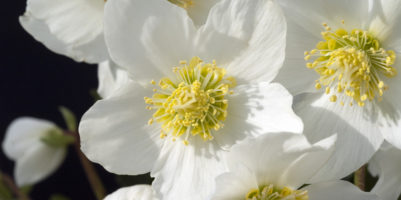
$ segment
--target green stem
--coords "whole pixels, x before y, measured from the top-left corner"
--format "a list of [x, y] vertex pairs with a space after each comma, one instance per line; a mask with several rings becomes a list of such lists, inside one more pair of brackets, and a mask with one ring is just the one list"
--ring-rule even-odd
[[1, 175], [2, 181], [9, 187], [19, 200], [30, 200], [30, 198], [23, 193], [16, 185], [11, 177], [1, 172], [0, 171]]
[[366, 165], [363, 165], [362, 167], [355, 172], [354, 177], [354, 184], [358, 187], [363, 191], [366, 191], [366, 184], [365, 186], [366, 180]]
[[81, 164], [86, 174], [88, 180], [95, 195], [98, 200], [102, 200], [105, 196], [106, 194], [105, 189], [100, 178], [99, 177], [93, 165], [92, 164], [81, 151], [80, 146], [79, 134], [77, 132], [69, 133], [72, 134], [76, 139], [75, 143], [74, 141], [74, 146], [79, 158], [80, 158]]

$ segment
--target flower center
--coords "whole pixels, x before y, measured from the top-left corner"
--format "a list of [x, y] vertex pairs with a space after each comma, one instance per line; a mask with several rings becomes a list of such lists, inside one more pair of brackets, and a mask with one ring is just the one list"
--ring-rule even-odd
[[[145, 102], [148, 104], [147, 109], [152, 110], [156, 110], [148, 124], [151, 124], [156, 121], [162, 124], [161, 138], [171, 135], [174, 141], [179, 137], [184, 135], [184, 144], [188, 145], [188, 139], [190, 135], [198, 135], [205, 141], [213, 139], [212, 131], [217, 131], [224, 126], [224, 122], [227, 116], [228, 100], [225, 98], [227, 94], [233, 94], [229, 89], [235, 86], [235, 79], [232, 77], [225, 77], [225, 69], [217, 67], [216, 63], [203, 63], [199, 57], [193, 57], [188, 65], [186, 61], [181, 61], [179, 67], [175, 67], [173, 71], [176, 75], [177, 79], [162, 78], [159, 83], [160, 89], [154, 89], [154, 95], [150, 98], [145, 96]], [[157, 84], [153, 80], [152, 84]]]
[[193, 6], [194, 2], [193, 4], [193, 0], [167, 0], [170, 2], [176, 5], [185, 9], [187, 9], [192, 6]]
[[[325, 30], [321, 33], [324, 40], [319, 42], [314, 49], [309, 52], [305, 52], [305, 60], [309, 61], [312, 57], [316, 57], [313, 61], [306, 64], [307, 67], [316, 71], [320, 76], [315, 85], [316, 89], [320, 89], [324, 85], [326, 94], [330, 95], [330, 101], [333, 102], [340, 100], [341, 105], [348, 103], [351, 107], [355, 101], [360, 106], [364, 106], [366, 100], [372, 101], [376, 98], [381, 102], [383, 93], [388, 87], [382, 79], [386, 77], [390, 78], [396, 76], [397, 72], [392, 66], [396, 58], [394, 51], [386, 50], [381, 47], [380, 43], [376, 38], [366, 31], [355, 29], [349, 32], [341, 28], [334, 31], [325, 23], [323, 23]], [[343, 93], [346, 95], [338, 95]]]
[[245, 198], [245, 200], [307, 200], [309, 199], [308, 194], [306, 190], [293, 190], [287, 187], [284, 187], [283, 189], [275, 188], [273, 184], [269, 184], [271, 185], [261, 187], [258, 189], [253, 189], [248, 192]]

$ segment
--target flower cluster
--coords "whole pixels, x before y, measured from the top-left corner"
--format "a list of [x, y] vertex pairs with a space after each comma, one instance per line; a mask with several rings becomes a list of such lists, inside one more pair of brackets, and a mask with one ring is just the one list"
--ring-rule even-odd
[[[104, 199], [182, 200], [397, 200], [401, 192], [401, 80], [397, 72], [401, 67], [401, 1], [393, 0], [174, 0], [28, 0], [26, 12], [20, 19], [22, 26], [37, 40], [53, 51], [79, 61], [98, 64], [99, 92], [101, 98], [82, 117], [77, 128], [72, 122], [68, 132], [49, 122], [31, 118], [21, 118], [10, 124], [3, 146], [7, 156], [17, 162], [15, 175], [18, 185], [33, 184], [46, 177], [60, 165], [65, 155], [66, 145], [76, 143], [90, 161], [98, 163], [111, 173], [133, 175], [148, 173], [154, 178], [152, 185], [138, 185], [120, 189]], [[380, 178], [369, 193], [359, 176], [364, 177], [367, 162], [370, 173]], [[355, 172], [355, 185], [343, 179]], [[64, 114], [68, 126], [71, 118]]]

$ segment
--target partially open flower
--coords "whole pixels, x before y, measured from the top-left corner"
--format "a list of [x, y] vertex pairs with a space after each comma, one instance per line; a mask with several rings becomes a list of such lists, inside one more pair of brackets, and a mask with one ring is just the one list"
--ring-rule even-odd
[[17, 185], [21, 186], [34, 184], [44, 179], [54, 172], [61, 164], [64, 160], [66, 153], [66, 146], [73, 141], [70, 137], [64, 137], [61, 129], [51, 122], [44, 120], [28, 117], [22, 117], [13, 121], [8, 128], [2, 146], [7, 157], [16, 162], [14, 173]]

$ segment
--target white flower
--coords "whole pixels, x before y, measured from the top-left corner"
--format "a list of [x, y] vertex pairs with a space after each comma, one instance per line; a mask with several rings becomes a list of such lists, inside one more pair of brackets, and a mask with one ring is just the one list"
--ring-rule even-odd
[[193, 21], [195, 25], [203, 25], [206, 20], [210, 9], [218, 2], [222, 0], [168, 0], [168, 1], [181, 7], [185, 9], [187, 12], [189, 16]]
[[122, 188], [105, 197], [105, 199], [103, 200], [158, 200], [158, 197], [157, 199], [154, 191], [150, 185], [136, 185], [134, 186], [133, 186]]
[[60, 166], [64, 159], [66, 154], [66, 147], [56, 147], [45, 143], [44, 139], [51, 134], [51, 136], [62, 134], [60, 129], [56, 125], [51, 122], [44, 120], [28, 117], [22, 117], [13, 121], [8, 128], [2, 146], [5, 153], [8, 158], [15, 161], [16, 163], [14, 174], [17, 186], [31, 185], [43, 180], [51, 174]]
[[401, 19], [401, 1], [395, 0], [378, 0], [374, 1], [358, 0], [306, 0], [302, 1], [282, 0], [281, 4], [287, 17], [288, 27], [286, 57], [283, 67], [276, 81], [283, 84], [293, 95], [303, 93], [295, 98], [294, 110], [303, 120], [305, 124], [305, 134], [312, 143], [335, 133], [339, 134], [334, 155], [316, 176], [330, 178], [341, 178], [351, 173], [367, 162], [380, 146], [384, 138], [395, 146], [401, 148], [401, 109], [400, 105], [401, 97], [401, 76], [395, 72], [401, 68], [400, 58], [401, 52], [401, 27], [399, 23]]
[[[132, 79], [125, 69], [120, 67], [112, 61], [104, 61], [98, 65], [98, 72], [99, 86], [97, 90], [102, 98], [106, 98], [109, 96], [127, 82], [132, 81]], [[191, 18], [195, 25], [199, 26], [205, 23], [207, 17], [210, 9], [214, 5], [221, 0], [168, 0], [169, 2], [174, 4], [186, 10], [189, 17]]]
[[248, 140], [242, 143], [235, 145], [228, 154], [227, 159], [229, 171], [217, 177], [216, 182], [216, 189], [215, 193], [211, 199], [216, 200], [314, 200], [377, 200], [377, 195], [361, 192], [358, 188], [347, 182], [343, 181], [319, 182], [315, 182], [305, 187], [303, 185], [309, 183], [310, 179], [317, 170], [325, 163], [332, 152], [336, 136], [333, 136], [312, 145], [308, 142], [304, 136], [285, 133], [278, 133], [261, 136], [257, 138]]
[[[108, 53], [104, 42], [103, 27], [104, 6], [107, 0], [27, 0], [26, 12], [20, 18], [20, 22], [24, 29], [53, 52], [67, 56], [79, 62], [98, 63], [108, 60]], [[188, 14], [196, 24], [201, 25], [205, 21], [211, 7], [220, 0], [165, 0], [184, 8], [188, 11]]]
[[126, 84], [129, 84], [132, 80], [126, 70], [120, 67], [113, 62], [111, 61], [104, 61], [98, 65], [98, 77], [99, 85], [97, 91], [97, 92], [102, 98], [106, 98], [110, 96], [122, 86]]
[[401, 150], [392, 146], [385, 141], [382, 146], [369, 163], [368, 168], [372, 175], [380, 177], [378, 181], [374, 187], [371, 192], [376, 193], [381, 199], [386, 200], [396, 200], [400, 197], [401, 191], [401, 175], [400, 171], [401, 167]]
[[151, 175], [156, 177], [153, 186], [157, 192], [163, 195], [161, 199], [204, 199], [214, 190], [214, 177], [226, 170], [223, 152], [233, 144], [245, 138], [272, 132], [289, 131], [298, 133], [302, 132], [302, 122], [291, 110], [292, 97], [281, 85], [268, 83], [274, 78], [284, 59], [285, 25], [281, 11], [274, 1], [266, 0], [227, 0], [217, 3], [210, 11], [207, 21], [201, 27], [195, 27], [185, 10], [163, 0], [111, 0], [106, 4], [105, 15], [105, 34], [111, 57], [119, 66], [123, 66], [135, 81], [123, 85], [109, 97], [96, 103], [82, 118], [79, 129], [82, 149], [88, 158], [103, 165], [109, 171], [121, 174], [139, 174], [151, 171]]
[[37, 40], [43, 43], [46, 47], [55, 52], [70, 57], [77, 61], [84, 61], [90, 63], [98, 63], [108, 59], [107, 49], [104, 42], [103, 27], [103, 17], [105, 0], [28, 0], [25, 14], [20, 17], [20, 22], [24, 29], [28, 32]]

